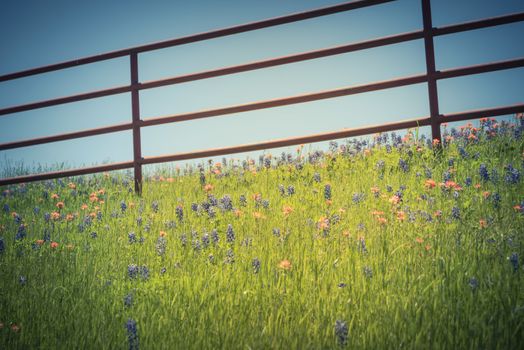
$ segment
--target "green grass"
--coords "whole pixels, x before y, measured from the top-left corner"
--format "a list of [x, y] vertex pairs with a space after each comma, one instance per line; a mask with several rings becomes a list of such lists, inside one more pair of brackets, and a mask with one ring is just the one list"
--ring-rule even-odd
[[[514, 129], [504, 129], [489, 140], [480, 132], [478, 141], [467, 143], [461, 138], [436, 152], [416, 141], [405, 142], [388, 153], [385, 146], [375, 146], [368, 151], [326, 153], [315, 163], [308, 162], [308, 154], [278, 166], [275, 158], [270, 169], [255, 164], [245, 171], [240, 162], [222, 167], [221, 174], [211, 174], [206, 162], [205, 179], [217, 201], [229, 194], [235, 210], [223, 210], [217, 205], [212, 219], [206, 210], [192, 211], [191, 205], [209, 200], [197, 170], [163, 173], [164, 181], [149, 179], [144, 185], [142, 198], [129, 191], [132, 181], [121, 175], [105, 175], [8, 187], [0, 201], [10, 207], [0, 213], [0, 232], [5, 248], [0, 255], [0, 349], [122, 349], [130, 347], [126, 322], [135, 320], [140, 349], [268, 349], [387, 348], [440, 349], [470, 348], [517, 349], [524, 339], [524, 277], [509, 258], [523, 256], [524, 214], [513, 208], [524, 200], [523, 178], [512, 184], [505, 179], [509, 163], [522, 174], [524, 140], [512, 136]], [[150, 278], [129, 278], [128, 265], [147, 266]], [[438, 185], [451, 168], [451, 179], [463, 187], [457, 191]], [[205, 247], [203, 235], [216, 229], [220, 240]], [[347, 325], [347, 344], [339, 344], [344, 332], [334, 330], [337, 319]], [[165, 232], [166, 252], [159, 256], [156, 246], [161, 231]], [[23, 239], [15, 240], [20, 224], [12, 214], [16, 211], [27, 232]], [[479, 173], [480, 164], [486, 164], [492, 179], [483, 182]], [[100, 211], [102, 217], [80, 227], [87, 215]], [[389, 200], [404, 185], [402, 201], [396, 205]], [[427, 168], [437, 185], [434, 189], [425, 186]], [[60, 218], [46, 222], [44, 214], [59, 210]], [[228, 243], [226, 233], [229, 223], [234, 230], [235, 240]], [[331, 204], [324, 197], [326, 183], [332, 187]], [[399, 166], [400, 157], [410, 165], [406, 173]], [[460, 209], [460, 219], [452, 218], [452, 207]], [[279, 266], [284, 259], [292, 263], [289, 270]], [[124, 296], [132, 295], [132, 306], [125, 306]], [[177, 218], [176, 207], [183, 207], [183, 220]], [[252, 264], [256, 257], [261, 263], [257, 274]], [[129, 232], [135, 232], [136, 243], [129, 243]], [[468, 156], [460, 156], [458, 148], [464, 146]], [[357, 193], [365, 194], [357, 204], [353, 199]], [[51, 240], [39, 246], [47, 231]], [[287, 195], [288, 186], [294, 186], [295, 194]], [[371, 191], [372, 186], [380, 189], [377, 198]], [[248, 199], [244, 206], [239, 199], [242, 194]], [[283, 211], [285, 206], [293, 209], [287, 216]], [[94, 191], [99, 201], [89, 201]], [[64, 202], [64, 208], [58, 210], [56, 202]], [[466, 177], [471, 177], [472, 185], [465, 185]], [[285, 195], [280, 194], [279, 185], [284, 185]], [[76, 190], [69, 189], [68, 182], [75, 184]], [[188, 244], [181, 244], [184, 233]], [[122, 200], [128, 209], [121, 211]], [[50, 241], [59, 243], [52, 249]]]

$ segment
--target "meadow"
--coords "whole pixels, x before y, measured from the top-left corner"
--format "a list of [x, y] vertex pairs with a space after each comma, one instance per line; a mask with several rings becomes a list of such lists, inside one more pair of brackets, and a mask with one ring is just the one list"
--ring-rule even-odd
[[394, 133], [377, 135], [370, 139], [331, 142], [329, 151], [309, 151], [300, 146], [293, 153], [242, 160], [226, 159], [219, 163], [203, 161], [199, 166], [160, 170], [145, 181], [141, 198], [132, 191], [133, 180], [127, 173], [112, 173], [3, 187], [0, 203], [0, 349], [395, 349], [518, 349], [524, 345], [524, 278], [521, 265], [524, 252], [524, 188], [521, 174], [524, 169], [524, 120], [518, 115], [511, 121], [481, 120], [479, 126], [445, 127], [442, 146], [411, 130], [402, 136]]

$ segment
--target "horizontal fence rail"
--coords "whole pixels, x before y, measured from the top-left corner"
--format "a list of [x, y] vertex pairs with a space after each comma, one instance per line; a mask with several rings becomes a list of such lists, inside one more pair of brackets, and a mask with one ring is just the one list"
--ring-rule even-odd
[[[130, 64], [130, 84], [126, 85], [7, 107], [0, 108], [0, 116], [7, 116], [21, 112], [119, 94], [131, 93], [132, 122], [24, 140], [0, 143], [0, 151], [117, 132], [132, 131], [133, 139], [133, 160], [97, 166], [0, 179], [0, 186], [19, 183], [134, 168], [135, 191], [141, 193], [143, 165], [224, 155], [261, 150], [397, 130], [421, 126], [432, 126], [432, 138], [440, 140], [440, 127], [442, 123], [468, 120], [524, 112], [524, 104], [446, 114], [439, 114], [437, 86], [439, 80], [516, 68], [524, 67], [524, 57], [444, 70], [435, 70], [434, 37], [524, 21], [524, 12], [438, 27], [432, 25], [430, 0], [421, 0], [422, 7], [423, 29], [290, 55], [144, 82], [139, 82], [138, 54], [155, 50], [257, 30], [386, 3], [395, 0], [357, 0], [336, 5], [202, 33], [64, 62], [8, 74], [0, 76], [0, 82], [12, 80], [127, 56]], [[430, 115], [426, 117], [357, 128], [235, 146], [149, 157], [142, 157], [140, 128], [158, 125], [233, 114], [315, 101], [422, 83], [427, 83]], [[223, 76], [294, 63], [406, 42], [415, 40], [424, 40], [427, 71], [422, 74], [310, 93], [193, 112], [141, 119], [139, 91], [154, 88]]]

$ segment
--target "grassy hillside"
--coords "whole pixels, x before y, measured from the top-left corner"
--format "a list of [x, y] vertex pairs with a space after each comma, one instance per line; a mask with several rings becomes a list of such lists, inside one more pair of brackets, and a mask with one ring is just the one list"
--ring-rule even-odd
[[516, 118], [513, 124], [482, 120], [480, 128], [469, 126], [446, 132], [442, 149], [416, 136], [415, 130], [403, 137], [381, 134], [370, 143], [356, 140], [331, 145], [331, 151], [306, 154], [300, 146], [295, 154], [222, 164], [209, 164], [152, 177], [145, 183], [142, 198], [132, 192], [132, 178], [110, 174], [6, 187], [2, 189], [0, 223], [0, 348], [5, 349], [210, 349], [437, 348], [519, 348], [524, 340], [524, 277], [521, 266], [524, 251], [523, 120]]

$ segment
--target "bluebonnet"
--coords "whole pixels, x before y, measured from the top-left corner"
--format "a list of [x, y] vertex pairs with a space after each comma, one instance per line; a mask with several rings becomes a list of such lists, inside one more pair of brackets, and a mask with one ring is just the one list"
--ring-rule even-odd
[[347, 323], [340, 320], [336, 320], [335, 325], [335, 335], [340, 346], [341, 345], [346, 345], [348, 337], [349, 329]]
[[97, 232], [91, 232], [90, 236], [92, 236], [90, 237], [94, 239], [97, 238]]
[[245, 196], [246, 195], [241, 195], [239, 198], [240, 203], [242, 206], [246, 206], [247, 204], [247, 200]]
[[284, 186], [285, 185], [279, 184], [278, 188], [281, 195], [284, 196], [285, 196], [285, 191], [286, 191]]
[[488, 181], [489, 179], [489, 173], [487, 168], [485, 164], [481, 164], [479, 168], [479, 174], [482, 180], [484, 181]]
[[131, 278], [136, 278], [138, 274], [139, 270], [138, 266], [134, 264], [130, 264], [132, 265], [128, 265], [128, 276]]
[[37, 206], [36, 205], [33, 209], [33, 213], [36, 215], [38, 215], [40, 212], [40, 208]]
[[201, 246], [200, 241], [199, 239], [194, 239], [192, 242], [193, 249], [198, 252], [199, 251], [201, 250]]
[[295, 189], [293, 185], [289, 185], [287, 189], [287, 191], [288, 195], [292, 195], [295, 194]]
[[466, 177], [465, 181], [465, 185], [469, 187], [470, 185], [471, 187], [472, 181], [471, 177]]
[[471, 277], [468, 283], [472, 291], [476, 291], [479, 285], [479, 284], [478, 280], [474, 277]]
[[432, 177], [432, 170], [430, 168], [426, 167], [425, 168], [425, 174], [426, 178], [431, 179]]
[[319, 173], [314, 173], [313, 178], [313, 180], [317, 182], [321, 182], [321, 177]]
[[347, 287], [347, 284], [343, 282], [342, 282], [337, 285], [339, 288], [343, 288]]
[[509, 164], [505, 167], [506, 171], [506, 175], [505, 178], [506, 182], [510, 184], [514, 184], [518, 183], [520, 178], [520, 174], [519, 170], [515, 168], [510, 164]]
[[136, 243], [136, 236], [134, 232], [130, 232], [128, 235], [128, 240], [130, 244]]
[[226, 233], [226, 241], [229, 243], [234, 242], [235, 238], [235, 234], [233, 228], [231, 224], [228, 224], [227, 230]]
[[129, 318], [126, 324], [127, 333], [128, 337], [129, 347], [130, 350], [138, 350], [139, 348], [139, 340], [136, 321], [133, 320]]
[[202, 237], [202, 243], [204, 246], [205, 249], [209, 244], [209, 235], [208, 233], [204, 233], [204, 235]]
[[354, 193], [352, 197], [352, 201], [356, 204], [357, 204], [363, 200], [365, 196], [364, 193]]
[[0, 237], [0, 254], [2, 254], [5, 250], [5, 245], [3, 237]]
[[459, 149], [458, 147], [459, 153], [462, 158], [466, 158], [468, 157], [468, 153], [467, 152], [463, 147], [459, 147]]
[[264, 199], [261, 201], [263, 208], [268, 209], [270, 204], [269, 200], [265, 199]]
[[408, 163], [401, 158], [399, 160], [399, 166], [402, 170], [403, 172], [407, 172], [409, 171], [409, 167]]
[[125, 202], [125, 201], [122, 200], [120, 204], [121, 210], [123, 214], [126, 211], [127, 207], [127, 206]]
[[219, 238], [218, 233], [216, 229], [213, 229], [211, 232], [211, 238], [214, 244], [217, 244], [219, 242]]
[[264, 165], [266, 168], [270, 168], [271, 166], [271, 159], [267, 157], [264, 160]]
[[44, 232], [43, 239], [46, 243], [47, 242], [51, 241], [49, 230], [46, 228], [45, 230], [44, 228]]
[[495, 193], [491, 196], [493, 203], [493, 204], [495, 208], [499, 208], [500, 203], [501, 199], [500, 195], [499, 193]]
[[392, 192], [393, 190], [393, 188], [389, 185], [387, 185], [386, 188], [387, 192]]
[[445, 182], [450, 180], [451, 178], [451, 173], [449, 171], [445, 171], [443, 174], [443, 181]]
[[167, 270], [166, 267], [162, 267], [160, 271], [161, 274], [165, 274]]
[[26, 231], [25, 226], [26, 225], [23, 224], [19, 225], [17, 233], [15, 237], [15, 240], [21, 240], [26, 237]]
[[280, 229], [278, 228], [273, 228], [273, 230], [272, 231], [274, 236], [279, 237], [280, 237]]
[[233, 209], [233, 205], [231, 197], [228, 195], [226, 195], [220, 199], [220, 203], [221, 203], [223, 209], [230, 211]]
[[326, 184], [324, 187], [324, 198], [327, 200], [331, 200], [332, 196], [331, 190], [331, 186], [330, 184]]
[[202, 185], [205, 185], [206, 181], [205, 175], [203, 171], [201, 169], [199, 177], [200, 181], [201, 186]]
[[180, 238], [182, 246], [184, 246], [185, 247], [187, 243], [187, 236], [185, 233], [181, 235]]
[[4, 204], [3, 207], [4, 212], [8, 213], [10, 210], [10, 208], [8, 204]]
[[101, 221], [102, 219], [102, 215], [103, 215], [101, 211], [98, 211], [97, 214], [97, 220]]
[[510, 257], [509, 258], [510, 263], [511, 263], [513, 268], [515, 272], [518, 270], [519, 266], [519, 258], [517, 253], [512, 253]]
[[213, 206], [210, 206], [207, 210], [207, 211], [209, 218], [213, 218], [217, 215], [216, 214], [215, 210]]
[[166, 241], [165, 237], [159, 237], [156, 242], [155, 247], [156, 250], [158, 255], [164, 255], [166, 250], [167, 240]]
[[178, 205], [175, 210], [176, 215], [179, 221], [182, 221], [183, 219], [184, 214], [183, 213], [183, 207], [180, 205]]
[[367, 249], [365, 240], [363, 237], [359, 239], [358, 246], [358, 250], [362, 253], [367, 253]]
[[460, 219], [460, 209], [458, 207], [454, 206], [452, 209], [452, 217], [455, 219]]
[[255, 273], [255, 274], [259, 272], [261, 265], [261, 263], [259, 259], [258, 258], [254, 258], [252, 261], [253, 272]]
[[21, 285], [25, 285], [27, 282], [27, 278], [25, 276], [21, 275], [19, 277], [19, 284]]
[[228, 249], [226, 253], [226, 257], [225, 262], [226, 264], [230, 264], [235, 262], [234, 253], [232, 249]]
[[132, 306], [133, 302], [133, 298], [132, 294], [126, 294], [128, 295], [124, 296], [124, 304], [127, 308], [128, 307]]
[[151, 205], [152, 210], [156, 213], [156, 211], [157, 213], [159, 209], [159, 205], [158, 201], [153, 201]]

